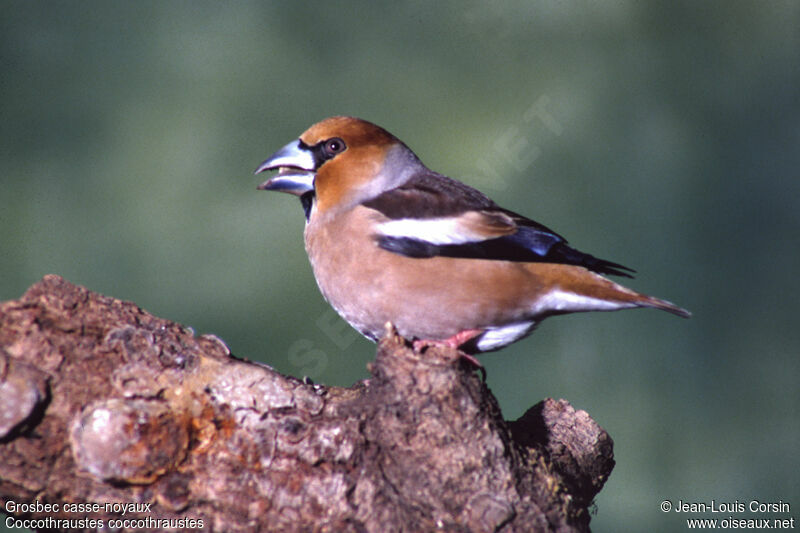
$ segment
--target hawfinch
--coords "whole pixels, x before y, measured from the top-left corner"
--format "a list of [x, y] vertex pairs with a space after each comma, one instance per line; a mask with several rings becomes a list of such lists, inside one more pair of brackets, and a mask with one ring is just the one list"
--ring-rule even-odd
[[255, 172], [278, 170], [277, 174], [257, 188], [298, 195], [306, 215], [305, 248], [322, 295], [349, 324], [372, 341], [377, 341], [390, 321], [402, 336], [420, 342], [442, 342], [470, 354], [500, 349], [530, 334], [537, 324], [548, 316], [583, 311], [606, 311], [642, 307], [661, 309], [686, 318], [691, 313], [666, 301], [642, 294], [612, 282], [602, 275], [630, 276], [630, 268], [575, 250], [563, 237], [541, 224], [501, 207], [476, 189], [428, 169], [406, 145], [383, 128], [353, 117], [332, 117], [318, 123], [264, 161]]

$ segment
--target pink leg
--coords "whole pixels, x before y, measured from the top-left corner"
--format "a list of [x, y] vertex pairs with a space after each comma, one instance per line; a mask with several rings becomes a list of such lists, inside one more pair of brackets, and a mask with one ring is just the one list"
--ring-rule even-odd
[[[464, 330], [444, 340], [432, 340], [418, 339], [413, 342], [413, 346], [415, 350], [420, 351], [425, 347], [438, 345], [458, 349], [458, 347], [479, 335], [483, 333], [483, 330]], [[459, 352], [459, 355], [477, 368], [483, 368], [482, 364], [473, 356], [463, 352]]]

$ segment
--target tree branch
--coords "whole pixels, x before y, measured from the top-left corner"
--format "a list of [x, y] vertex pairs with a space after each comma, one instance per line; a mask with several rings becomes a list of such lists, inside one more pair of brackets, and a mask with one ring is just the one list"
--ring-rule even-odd
[[[126, 526], [231, 531], [588, 531], [588, 507], [614, 467], [611, 438], [584, 411], [576, 411], [565, 401], [543, 400], [515, 422], [504, 422], [497, 402], [485, 384], [462, 363], [457, 351], [437, 348], [416, 352], [391, 329], [378, 345], [376, 360], [369, 366], [372, 377], [349, 388], [316, 386], [279, 374], [267, 366], [234, 358], [220, 339], [210, 335], [195, 336], [189, 328], [150, 315], [133, 304], [102, 296], [50, 274], [15, 301], [0, 303], [0, 500], [11, 519], [41, 520], [26, 527], [66, 530], [64, 520], [141, 520]], [[74, 506], [86, 502], [97, 504], [94, 508]], [[70, 527], [90, 528], [85, 522]]]

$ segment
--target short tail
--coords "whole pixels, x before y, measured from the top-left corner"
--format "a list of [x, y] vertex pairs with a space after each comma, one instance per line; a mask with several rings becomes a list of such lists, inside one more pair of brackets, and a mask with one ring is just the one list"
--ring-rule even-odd
[[548, 273], [547, 277], [553, 276], [552, 281], [544, 281], [559, 287], [564, 295], [555, 302], [555, 310], [560, 311], [572, 312], [581, 311], [610, 311], [621, 309], [639, 307], [646, 307], [664, 310], [680, 317], [687, 318], [692, 315], [689, 311], [670, 302], [640, 293], [616, 283], [595, 272], [590, 271], [587, 267], [566, 269], [562, 266], [559, 270], [554, 270]]
[[649, 296], [639, 294], [643, 297], [638, 304], [643, 307], [649, 307], [663, 310], [683, 318], [688, 318], [692, 316], [692, 313], [686, 309], [678, 306], [668, 301]]

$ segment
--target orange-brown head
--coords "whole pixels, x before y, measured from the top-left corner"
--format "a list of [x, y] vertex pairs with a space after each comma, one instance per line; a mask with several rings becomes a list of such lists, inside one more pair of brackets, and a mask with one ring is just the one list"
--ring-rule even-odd
[[286, 192], [300, 196], [313, 191], [315, 197], [315, 210], [320, 213], [349, 208], [356, 204], [377, 196], [383, 192], [400, 185], [423, 165], [401, 141], [379, 126], [357, 118], [340, 116], [326, 119], [313, 125], [296, 140], [290, 143], [263, 162], [255, 172], [278, 169], [278, 175], [260, 185], [260, 189]]

